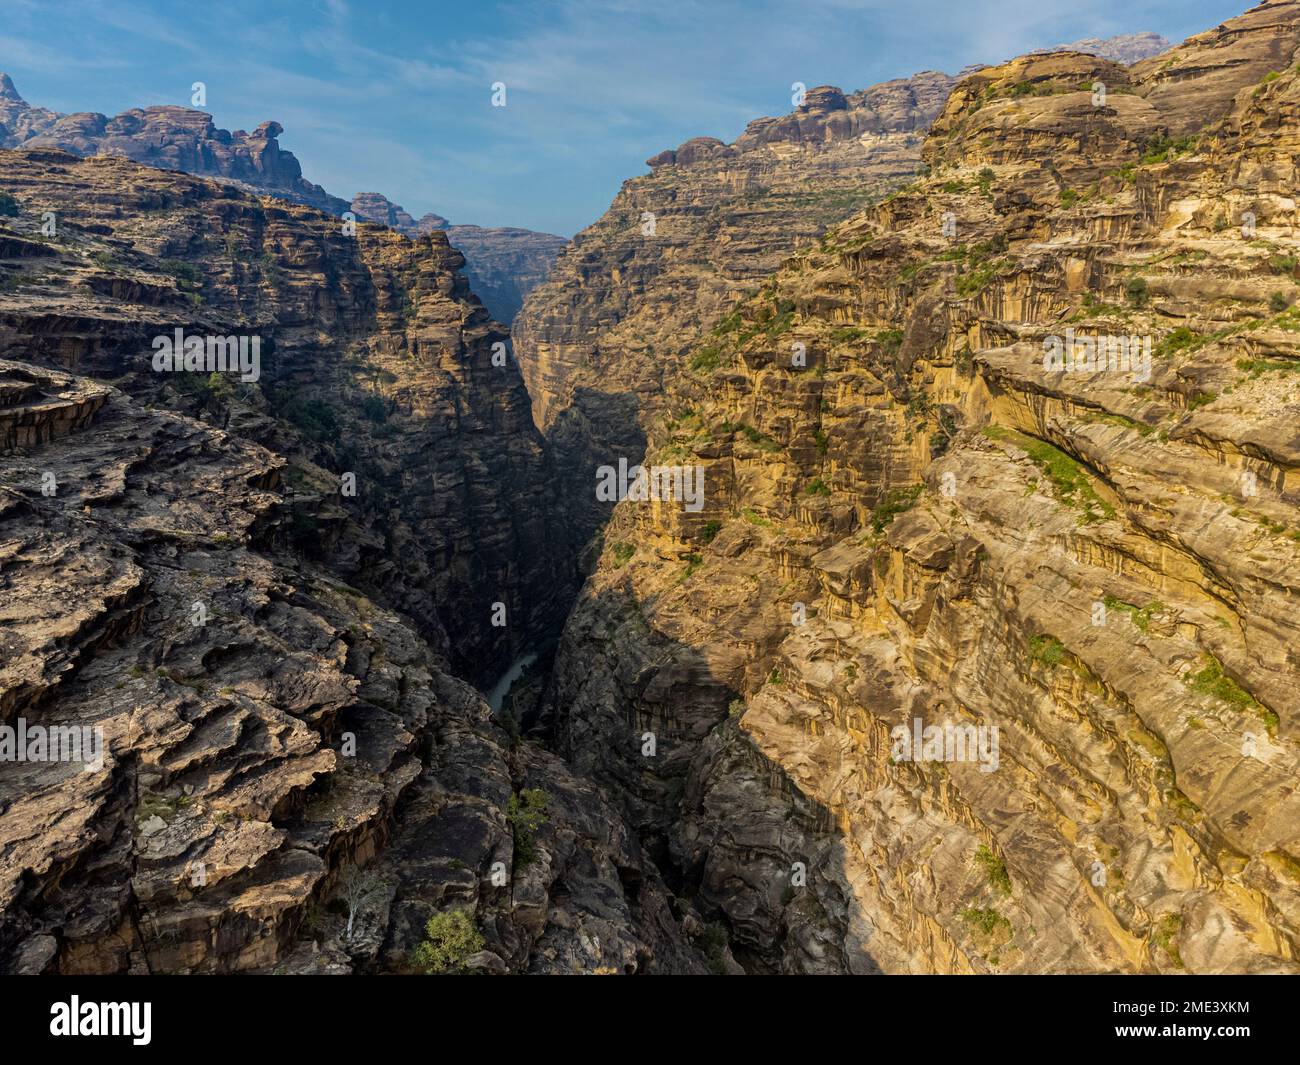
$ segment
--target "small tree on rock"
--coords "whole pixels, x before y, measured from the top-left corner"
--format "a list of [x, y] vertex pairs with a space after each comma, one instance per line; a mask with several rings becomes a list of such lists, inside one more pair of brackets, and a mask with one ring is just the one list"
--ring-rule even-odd
[[371, 901], [386, 890], [387, 882], [374, 873], [362, 870], [353, 864], [345, 870], [340, 881], [339, 896], [345, 901], [348, 911], [345, 939], [351, 942], [356, 917]]
[[412, 965], [426, 974], [437, 975], [464, 972], [467, 959], [484, 948], [485, 942], [469, 912], [462, 910], [452, 910], [433, 914], [425, 924], [426, 939], [415, 948], [411, 957]]

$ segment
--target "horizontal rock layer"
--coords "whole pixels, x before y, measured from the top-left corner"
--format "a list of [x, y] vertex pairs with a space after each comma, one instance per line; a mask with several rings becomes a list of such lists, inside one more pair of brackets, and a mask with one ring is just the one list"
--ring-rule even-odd
[[[1268, 4], [1133, 69], [1080, 53], [1030, 56], [972, 74], [955, 87], [921, 152], [931, 173], [831, 229], [690, 342], [681, 358], [646, 359], [663, 384], [646, 427], [646, 464], [703, 468], [704, 506], [693, 512], [674, 500], [619, 503], [559, 651], [544, 713], [562, 754], [616, 796], [651, 850], [726, 925], [734, 954], [748, 969], [796, 972], [1295, 972], [1300, 933], [1300, 813], [1296, 807], [1296, 560], [1300, 504], [1295, 492], [1298, 338], [1294, 242], [1300, 5]], [[964, 727], [987, 744], [914, 759], [899, 740], [920, 725]], [[1075, 336], [1101, 338], [1102, 364], [1050, 362]], [[1105, 337], [1135, 337], [1132, 360]], [[546, 361], [524, 369], [544, 382]]]

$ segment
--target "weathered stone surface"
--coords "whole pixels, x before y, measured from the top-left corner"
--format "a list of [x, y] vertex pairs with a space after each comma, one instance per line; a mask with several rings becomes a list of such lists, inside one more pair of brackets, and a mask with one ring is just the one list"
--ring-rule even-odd
[[[663, 388], [646, 423], [647, 462], [703, 466], [707, 501], [698, 514], [674, 502], [619, 503], [562, 642], [544, 712], [561, 752], [619, 800], [649, 848], [726, 927], [734, 954], [750, 970], [932, 972], [1296, 972], [1300, 913], [1295, 581], [1300, 502], [1297, 498], [1295, 204], [1300, 4], [1266, 4], [1156, 60], [1127, 69], [1081, 53], [1030, 56], [971, 74], [954, 90], [922, 151], [933, 172], [803, 247], [743, 303], [675, 338], [681, 359], [650, 360]], [[921, 721], [998, 728], [997, 769], [966, 759], [920, 762], [900, 757], [892, 728]], [[1152, 337], [1151, 369], [1045, 370], [1045, 342], [1069, 328], [1083, 335]], [[584, 333], [599, 351], [607, 325], [592, 317]], [[645, 732], [658, 738], [654, 759], [641, 755]], [[1185, 55], [1184, 91], [1170, 78]], [[545, 382], [546, 361], [524, 369]]]
[[[10, 221], [14, 237], [33, 241], [45, 210], [57, 213], [61, 235], [44, 243], [53, 257], [7, 259], [0, 301], [0, 354], [112, 381], [142, 401], [171, 406], [289, 456], [285, 534], [341, 575], [426, 626], [429, 636], [464, 676], [489, 682], [535, 634], [556, 627], [563, 605], [547, 559], [549, 471], [516, 364], [492, 355], [508, 338], [467, 289], [461, 255], [437, 231], [414, 241], [363, 223], [350, 238], [336, 218], [279, 200], [259, 199], [225, 185], [105, 157], [81, 160], [62, 152], [7, 152], [0, 185], [18, 199], [21, 213]], [[261, 337], [260, 379], [242, 383], [238, 374], [154, 373], [153, 340], [179, 328], [187, 334]], [[356, 496], [342, 494], [345, 473], [356, 474]], [[495, 603], [504, 604], [505, 625], [492, 624]]]
[[427, 214], [416, 220], [402, 208], [378, 193], [360, 193], [352, 200], [352, 210], [360, 218], [386, 226], [413, 238], [435, 231], [443, 231], [452, 245], [464, 254], [466, 262], [465, 272], [471, 286], [495, 320], [510, 327], [528, 293], [546, 279], [558, 255], [568, 242], [564, 237], [513, 227], [483, 227], [472, 225], [453, 225], [439, 215]]
[[916, 174], [923, 130], [941, 108], [953, 80], [944, 74], [928, 72], [847, 95], [831, 87], [810, 88], [801, 106], [788, 116], [753, 120], [732, 145], [700, 137], [650, 159], [651, 174], [627, 181], [604, 217], [578, 235], [561, 255], [549, 280], [530, 295], [514, 327], [515, 348], [527, 381], [537, 420], [549, 437], [572, 525], [570, 553], [581, 556], [609, 510], [594, 498], [595, 467], [625, 457], [633, 464], [645, 448], [645, 426], [660, 412], [668, 378], [677, 372], [700, 323], [713, 323], [798, 248], [814, 242], [827, 228]]
[[[518, 339], [554, 448], [535, 432], [517, 366], [490, 357], [505, 336], [470, 292], [440, 218], [412, 222], [375, 193], [362, 205], [418, 238], [367, 225], [346, 237], [335, 216], [181, 174], [43, 148], [1, 153], [0, 185], [19, 205], [0, 232], [0, 723], [102, 729], [103, 760], [0, 762], [0, 971], [21, 972], [406, 972], [430, 916], [466, 908], [485, 941], [463, 964], [471, 972], [1297, 972], [1300, 918], [1295, 579], [1300, 524], [1294, 187], [1300, 147], [1300, 3], [1269, 3], [1145, 66], [1076, 51], [1029, 56], [950, 82], [934, 74], [849, 95], [820, 86], [793, 115], [756, 121], [734, 144], [699, 137], [656, 157], [530, 300]], [[590, 466], [641, 457], [705, 469], [704, 508], [624, 501], [599, 536]], [[545, 693], [535, 673], [512, 699], [555, 747], [544, 751], [473, 690], [554, 629], [570, 591], [572, 555], [583, 547], [594, 570], [568, 620]], [[153, 338], [173, 331], [261, 338], [260, 376], [153, 372]], [[1153, 338], [1150, 367], [1047, 368], [1045, 344], [1066, 333]], [[997, 745], [929, 762], [900, 755], [894, 729], [916, 722], [997, 729]], [[380, 883], [349, 916], [349, 871], [364, 866]], [[532, 828], [519, 814], [525, 797], [545, 810]]]
[[[27, 363], [0, 360], [0, 393], [10, 400], [16, 382], [27, 405], [85, 403], [87, 410], [0, 461], [0, 563], [7, 591], [0, 615], [0, 722], [7, 727], [97, 730], [103, 744], [79, 748], [71, 760], [0, 760], [0, 971], [61, 973], [404, 970], [429, 914], [450, 904], [471, 909], [487, 943], [486, 971], [703, 971], [704, 961], [682, 930], [676, 904], [630, 833], [591, 785], [577, 780], [555, 757], [509, 739], [493, 722], [479, 693], [455, 678], [411, 622], [376, 602], [284, 540], [293, 505], [282, 490], [290, 460], [191, 415], [141, 406], [120, 390]], [[546, 817], [525, 861], [508, 821], [508, 802], [524, 786], [546, 795]], [[385, 889], [364, 904], [351, 937], [337, 907], [343, 870], [366, 863]]]
[[0, 148], [55, 148], [83, 156], [104, 155], [123, 157], [146, 165], [220, 179], [251, 190], [274, 195], [337, 214], [347, 210], [347, 201], [329, 195], [321, 187], [305, 180], [295, 155], [280, 148], [277, 140], [284, 128], [277, 121], [264, 122], [251, 132], [219, 129], [208, 112], [176, 106], [134, 108], [112, 117], [90, 112], [63, 115], [25, 103], [8, 75], [0, 73]]
[[1078, 52], [1099, 56], [1127, 66], [1170, 50], [1171, 43], [1161, 35], [1151, 32], [1141, 32], [1102, 39], [1093, 37], [1085, 38], [1048, 50]]

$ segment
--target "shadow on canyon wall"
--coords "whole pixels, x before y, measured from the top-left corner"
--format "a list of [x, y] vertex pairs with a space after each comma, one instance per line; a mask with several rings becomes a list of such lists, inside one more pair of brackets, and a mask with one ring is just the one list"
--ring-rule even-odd
[[766, 756], [745, 731], [739, 694], [716, 676], [699, 650], [652, 629], [626, 581], [622, 587], [583, 596], [574, 609], [564, 639], [580, 643], [585, 652], [576, 658], [560, 655], [532, 723], [533, 729], [582, 776], [595, 782], [622, 814], [672, 890], [726, 930], [731, 953], [746, 972], [774, 972], [793, 964], [809, 972], [880, 973], [869, 946], [872, 926], [855, 899], [844, 853], [850, 845], [829, 809], [800, 790], [781, 766]]

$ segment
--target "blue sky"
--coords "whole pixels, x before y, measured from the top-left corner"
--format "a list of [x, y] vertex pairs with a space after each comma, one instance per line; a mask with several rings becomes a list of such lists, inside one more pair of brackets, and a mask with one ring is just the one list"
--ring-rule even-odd
[[[695, 135], [732, 140], [754, 116], [788, 113], [791, 83], [836, 84], [848, 91], [924, 69], [955, 71], [973, 62], [996, 62], [1026, 51], [1084, 37], [1153, 30], [1175, 41], [1243, 12], [1254, 0], [743, 0], [462, 0], [430, 3], [347, 0], [242, 0], [202, 3], [70, 0], [2, 0], [0, 63], [29, 102], [58, 110], [114, 112], [155, 103], [189, 104], [191, 82], [206, 82], [208, 109], [220, 127], [249, 129], [272, 118], [286, 127], [280, 143], [299, 157], [306, 176], [337, 196], [379, 190], [417, 215], [434, 210], [455, 222], [522, 226], [570, 235], [601, 215], [624, 179], [645, 172], [644, 158]], [[507, 107], [491, 107], [491, 84], [507, 85]]]

